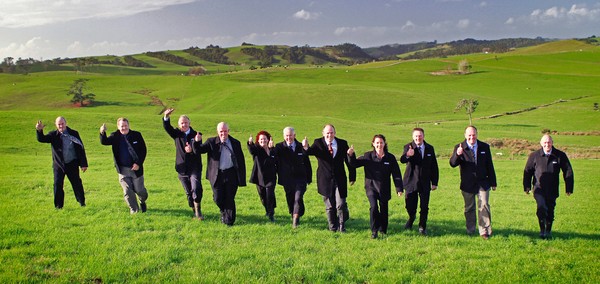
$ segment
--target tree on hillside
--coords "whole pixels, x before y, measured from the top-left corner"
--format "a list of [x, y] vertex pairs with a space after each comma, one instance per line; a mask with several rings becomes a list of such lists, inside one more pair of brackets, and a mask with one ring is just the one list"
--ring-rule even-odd
[[76, 79], [71, 85], [67, 94], [68, 96], [72, 96], [71, 102], [75, 104], [79, 104], [81, 106], [90, 105], [94, 102], [95, 98], [95, 94], [91, 93], [83, 94], [88, 89], [87, 84], [88, 79]]
[[471, 66], [469, 63], [470, 62], [466, 59], [462, 59], [458, 64], [458, 71], [462, 74], [467, 74], [470, 72]]
[[479, 104], [477, 100], [471, 99], [461, 99], [457, 104], [454, 111], [458, 111], [464, 108], [469, 117], [469, 125], [473, 125], [472, 122], [472, 114], [476, 109], [478, 105]]

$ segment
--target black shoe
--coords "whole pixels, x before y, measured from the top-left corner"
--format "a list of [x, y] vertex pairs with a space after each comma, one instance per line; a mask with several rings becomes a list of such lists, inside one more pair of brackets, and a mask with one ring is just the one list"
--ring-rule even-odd
[[300, 223], [299, 218], [300, 217], [294, 217], [292, 221], [292, 226], [294, 229], [297, 228]]
[[274, 222], [275, 220], [274, 219], [274, 215], [272, 214], [268, 214], [268, 218], [270, 222]]
[[377, 231], [373, 232], [372, 231], [371, 238], [372, 239], [377, 239], [378, 235]]
[[413, 221], [412, 223], [409, 219], [409, 222], [408, 220], [404, 226], [404, 229], [407, 230], [412, 230], [413, 225]]
[[143, 213], [147, 211], [147, 208], [146, 203], [142, 202], [141, 204], [140, 202], [141, 212]]
[[427, 234], [427, 230], [425, 228], [421, 227], [419, 227], [419, 234], [424, 235], [422, 236], [426, 236]]
[[344, 223], [340, 223], [339, 228], [339, 232], [342, 233], [346, 232], [345, 224]]

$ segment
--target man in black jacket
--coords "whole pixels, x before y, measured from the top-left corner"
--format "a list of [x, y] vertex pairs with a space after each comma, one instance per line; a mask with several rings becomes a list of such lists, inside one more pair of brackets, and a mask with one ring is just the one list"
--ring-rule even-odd
[[295, 228], [299, 225], [300, 219], [304, 214], [305, 208], [303, 198], [308, 184], [312, 183], [312, 169], [310, 161], [301, 144], [296, 138], [295, 128], [291, 127], [285, 127], [283, 131], [284, 141], [277, 144], [274, 149], [274, 153], [276, 160], [278, 179], [278, 184], [282, 185], [286, 194], [286, 198], [289, 214], [292, 215], [292, 227]]
[[491, 220], [491, 213], [489, 203], [489, 198], [490, 190], [496, 190], [496, 177], [489, 145], [477, 139], [478, 135], [477, 130], [474, 126], [470, 126], [465, 129], [465, 140], [454, 147], [454, 150], [449, 162], [451, 167], [460, 167], [460, 174], [461, 180], [460, 187], [465, 204], [465, 208], [464, 213], [466, 221], [467, 234], [474, 234], [478, 224], [479, 229], [479, 233], [482, 238], [487, 240], [492, 233]]
[[[129, 121], [125, 118], [119, 118], [117, 121], [118, 130], [112, 133], [107, 137], [106, 132], [106, 126], [104, 123], [100, 128], [100, 141], [102, 145], [111, 145], [115, 166], [118, 173], [119, 181], [123, 189], [124, 199], [130, 209], [130, 214], [134, 214], [140, 210], [145, 213], [147, 209], [146, 202], [148, 195], [147, 191], [144, 185], [144, 170], [143, 165], [147, 152], [145, 142], [140, 132], [130, 130], [129, 125]], [[136, 193], [140, 200], [139, 208]]]
[[[309, 147], [307, 139], [303, 139], [303, 147], [307, 153], [316, 157], [318, 162], [317, 175], [317, 186], [318, 192], [322, 195], [326, 210], [328, 220], [329, 230], [334, 231], [345, 232], [345, 223], [349, 218], [349, 211], [346, 201], [348, 186], [348, 181], [353, 185], [356, 180], [356, 169], [351, 166], [347, 157], [347, 152], [349, 148], [347, 141], [336, 137], [336, 132], [333, 125], [327, 123], [322, 131], [323, 137], [314, 140], [313, 144]], [[348, 169], [348, 177], [346, 174], [344, 163]]]
[[78, 132], [68, 127], [65, 117], [60, 116], [55, 119], [56, 130], [52, 131], [45, 135], [43, 133], [44, 126], [41, 120], [36, 123], [36, 130], [37, 140], [42, 143], [50, 143], [52, 149], [54, 180], [54, 204], [56, 209], [61, 209], [64, 204], [64, 177], [67, 176], [72, 186], [76, 199], [82, 207], [86, 205], [83, 185], [79, 173], [79, 167], [83, 173], [87, 170], [88, 166], [85, 150]]
[[553, 147], [553, 141], [551, 136], [546, 134], [542, 138], [540, 142], [542, 148], [530, 154], [524, 170], [523, 182], [524, 190], [528, 195], [533, 187], [533, 191], [537, 206], [537, 215], [540, 228], [540, 236], [543, 240], [551, 238], [552, 225], [554, 218], [554, 212], [556, 200], [559, 196], [559, 174], [561, 169], [565, 183], [567, 197], [573, 193], [574, 183], [573, 171], [569, 159], [565, 153]]
[[403, 154], [400, 159], [401, 163], [406, 164], [406, 168], [404, 173], [403, 184], [406, 191], [405, 198], [406, 208], [409, 218], [405, 225], [405, 229], [411, 229], [416, 218], [417, 205], [420, 198], [420, 208], [419, 233], [423, 235], [427, 235], [426, 225], [428, 217], [428, 208], [430, 197], [430, 192], [437, 189], [439, 174], [437, 159], [435, 154], [434, 147], [424, 141], [424, 130], [421, 128], [414, 128], [412, 133], [413, 141], [405, 145]]
[[186, 194], [189, 207], [193, 209], [195, 218], [199, 220], [204, 220], [201, 210], [201, 204], [203, 189], [200, 181], [201, 177], [202, 166], [201, 155], [195, 152], [194, 143], [200, 143], [203, 141], [195, 141], [195, 137], [197, 133], [190, 125], [190, 119], [185, 115], [181, 115], [178, 120], [178, 130], [172, 127], [170, 121], [170, 116], [175, 109], [169, 107], [164, 113], [163, 122], [163, 126], [165, 130], [174, 141], [176, 150], [176, 156], [175, 167], [180, 181]]
[[[233, 225], [236, 219], [236, 212], [235, 197], [239, 186], [246, 186], [246, 170], [244, 156], [242, 151], [241, 144], [238, 140], [229, 135], [229, 128], [228, 124], [224, 122], [220, 122], [217, 126], [217, 132], [218, 136], [209, 138], [202, 144], [197, 147], [198, 153], [207, 153], [207, 164], [206, 177], [210, 182], [213, 192], [213, 198], [220, 210], [221, 214], [221, 222], [229, 226]], [[202, 139], [201, 135], [197, 133], [196, 138], [198, 141]]]

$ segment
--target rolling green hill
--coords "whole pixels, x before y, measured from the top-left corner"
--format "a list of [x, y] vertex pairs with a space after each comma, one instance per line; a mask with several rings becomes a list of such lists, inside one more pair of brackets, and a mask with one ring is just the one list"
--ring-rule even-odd
[[[139, 54], [133, 57], [151, 63], [155, 68], [136, 68], [118, 65], [93, 64], [77, 72], [70, 70], [34, 72], [26, 74], [0, 74], [0, 156], [3, 162], [0, 172], [0, 282], [111, 283], [187, 283], [206, 282], [289, 283], [403, 283], [407, 282], [460, 283], [470, 282], [517, 283], [527, 282], [594, 283], [600, 281], [598, 214], [600, 151], [600, 47], [566, 40], [499, 54], [476, 54], [407, 61], [380, 61], [349, 66], [338, 64], [322, 65], [300, 64], [252, 70], [248, 66], [206, 65], [210, 72], [205, 76], [184, 76], [188, 68]], [[399, 156], [402, 146], [411, 140], [411, 128], [418, 126], [425, 128], [427, 142], [435, 146], [441, 174], [439, 189], [432, 193], [428, 238], [400, 228], [406, 220], [403, 199], [395, 197], [390, 201], [390, 233], [377, 241], [369, 239], [369, 205], [364, 194], [364, 173], [359, 169], [357, 183], [350, 187], [348, 199], [351, 215], [346, 234], [327, 232], [323, 204], [313, 181], [305, 196], [307, 211], [298, 230], [291, 230], [282, 188], [277, 186], [276, 223], [267, 223], [253, 184], [237, 190], [238, 220], [233, 228], [221, 225], [209, 183], [204, 179], [203, 222], [193, 221], [176, 173], [173, 140], [163, 131], [161, 111], [167, 106], [176, 108], [175, 116], [187, 113], [194, 129], [214, 137], [217, 122], [228, 121], [232, 135], [243, 142], [263, 129], [272, 133], [276, 142], [281, 141], [284, 126], [295, 126], [299, 140], [319, 138], [323, 124], [334, 123], [338, 137], [347, 139], [359, 154], [369, 150], [373, 134], [385, 134], [391, 152]], [[480, 101], [473, 118], [481, 140], [491, 143], [499, 186], [491, 196], [495, 235], [488, 241], [466, 236], [458, 170], [449, 167], [448, 160], [454, 145], [464, 139], [463, 132], [469, 120], [463, 111], [453, 111], [457, 102], [466, 97]], [[540, 241], [536, 233], [535, 200], [523, 193], [521, 178], [527, 153], [538, 147], [542, 129], [552, 131], [556, 147], [566, 151], [573, 164], [575, 175], [575, 194], [558, 199], [554, 241]], [[50, 148], [35, 141], [34, 125], [39, 118], [51, 131], [54, 117], [65, 116], [69, 125], [81, 133], [91, 167], [82, 176], [89, 206], [82, 208], [76, 206], [67, 181], [64, 210], [55, 210], [52, 205], [52, 176]], [[127, 116], [133, 129], [142, 132], [149, 150], [145, 165], [145, 180], [150, 196], [148, 213], [131, 216], [123, 201], [110, 150], [98, 141], [98, 128], [104, 123], [114, 132], [117, 117]], [[66, 94], [73, 80], [88, 78], [89, 91], [96, 95], [96, 101], [91, 107], [74, 107]], [[472, 71], [465, 75], [436, 75], [468, 59]], [[250, 155], [245, 151], [247, 169], [253, 167]], [[169, 51], [176, 55], [190, 59], [183, 51]]]

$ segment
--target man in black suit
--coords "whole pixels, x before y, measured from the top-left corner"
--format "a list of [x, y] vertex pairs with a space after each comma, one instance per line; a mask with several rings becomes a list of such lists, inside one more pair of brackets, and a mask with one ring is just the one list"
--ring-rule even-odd
[[[100, 128], [100, 141], [102, 145], [111, 145], [116, 170], [118, 174], [119, 182], [122, 187], [126, 204], [129, 206], [131, 214], [136, 214], [140, 210], [145, 213], [147, 209], [146, 202], [148, 194], [144, 184], [144, 169], [143, 164], [145, 160], [147, 152], [145, 142], [140, 132], [129, 129], [129, 119], [121, 117], [117, 121], [117, 126], [118, 130], [107, 136], [106, 131], [106, 126], [104, 123]], [[139, 197], [140, 204], [138, 205], [137, 197]]]
[[172, 127], [170, 121], [170, 116], [175, 109], [169, 107], [164, 113], [163, 122], [163, 126], [165, 130], [174, 141], [176, 149], [176, 159], [175, 168], [186, 195], [189, 207], [192, 208], [195, 218], [202, 221], [204, 218], [201, 212], [201, 204], [203, 189], [200, 181], [201, 177], [202, 163], [200, 154], [194, 151], [194, 143], [201, 144], [202, 141], [196, 141], [195, 138], [197, 132], [190, 127], [190, 119], [185, 115], [181, 115], [178, 120], [178, 130]]
[[56, 130], [52, 131], [45, 135], [43, 133], [44, 125], [40, 119], [36, 125], [36, 133], [38, 142], [51, 144], [53, 162], [54, 184], [54, 204], [56, 209], [62, 209], [64, 202], [64, 177], [67, 176], [71, 184], [77, 201], [82, 206], [86, 206], [84, 190], [78, 168], [83, 172], [87, 171], [88, 165], [85, 150], [78, 132], [68, 127], [65, 117], [60, 116], [55, 119]]
[[[454, 147], [454, 150], [449, 162], [452, 167], [460, 166], [460, 171], [461, 181], [460, 186], [465, 204], [465, 208], [464, 212], [466, 221], [467, 234], [471, 235], [475, 233], [477, 223], [479, 226], [479, 233], [483, 239], [488, 239], [492, 233], [491, 220], [491, 215], [489, 203], [489, 197], [490, 189], [496, 190], [496, 177], [489, 145], [477, 139], [477, 130], [474, 126], [470, 126], [465, 129], [465, 140]], [[479, 214], [476, 214], [475, 210], [476, 198]]]
[[554, 219], [554, 211], [556, 204], [556, 200], [559, 196], [559, 174], [562, 169], [563, 178], [565, 182], [566, 193], [568, 197], [573, 193], [574, 183], [573, 170], [567, 155], [563, 152], [553, 147], [553, 141], [551, 136], [547, 134], [542, 137], [540, 143], [543, 148], [530, 154], [524, 170], [523, 182], [524, 190], [528, 195], [533, 187], [533, 191], [537, 206], [536, 216], [537, 215], [540, 228], [540, 237], [543, 239], [551, 239], [552, 224]]
[[[220, 210], [221, 214], [221, 222], [229, 226], [234, 224], [236, 217], [235, 195], [239, 186], [246, 186], [246, 172], [244, 156], [242, 151], [241, 144], [238, 140], [229, 135], [229, 128], [228, 124], [224, 122], [220, 122], [217, 126], [217, 130], [218, 136], [209, 138], [202, 144], [197, 147], [197, 153], [207, 153], [207, 166], [206, 177], [210, 182], [213, 192], [213, 198]], [[202, 139], [201, 135], [197, 133], [196, 140], [199, 141]]]
[[308, 184], [312, 183], [312, 169], [310, 161], [301, 144], [296, 138], [295, 128], [287, 127], [283, 131], [284, 141], [277, 144], [274, 149], [276, 160], [278, 179], [278, 184], [282, 185], [286, 194], [286, 199], [288, 207], [289, 213], [292, 217], [292, 227], [295, 228], [299, 225], [300, 219], [304, 214], [305, 208], [303, 198]]
[[348, 180], [352, 186], [356, 179], [356, 169], [350, 165], [347, 155], [349, 147], [347, 141], [335, 137], [336, 132], [333, 125], [327, 124], [322, 131], [323, 137], [314, 140], [313, 144], [309, 147], [307, 139], [303, 139], [303, 147], [309, 155], [314, 155], [317, 159], [318, 163], [317, 174], [317, 185], [318, 191], [323, 197], [328, 220], [329, 230], [336, 231], [345, 232], [345, 223], [349, 218], [349, 213], [346, 201], [347, 193], [347, 177], [344, 165], [345, 163], [349, 173]]
[[405, 225], [405, 229], [411, 229], [416, 218], [416, 213], [418, 201], [420, 198], [420, 208], [419, 233], [423, 235], [427, 234], [428, 205], [431, 191], [437, 189], [439, 177], [439, 171], [436, 157], [434, 147], [424, 141], [424, 130], [421, 128], [414, 128], [412, 134], [413, 141], [405, 145], [403, 153], [400, 159], [401, 163], [406, 164], [406, 168], [404, 173], [403, 184], [406, 191], [405, 198], [406, 209], [409, 217]]

